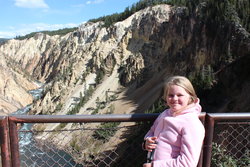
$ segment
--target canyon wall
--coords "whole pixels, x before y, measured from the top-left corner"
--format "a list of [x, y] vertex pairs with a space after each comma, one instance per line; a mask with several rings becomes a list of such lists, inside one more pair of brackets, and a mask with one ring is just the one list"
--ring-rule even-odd
[[44, 94], [40, 100], [34, 102], [31, 114], [85, 114], [110, 113], [110, 106], [112, 106], [112, 113], [124, 113], [143, 112], [151, 106], [161, 95], [161, 85], [164, 79], [171, 75], [185, 75], [194, 83], [206, 112], [246, 112], [249, 108], [247, 103], [236, 103], [242, 100], [246, 101], [250, 98], [244, 94], [245, 90], [249, 90], [248, 64], [249, 60], [249, 33], [238, 24], [233, 23], [220, 26], [205, 24], [200, 16], [203, 9], [198, 9], [195, 15], [189, 16], [185, 7], [172, 7], [168, 5], [157, 5], [137, 12], [128, 18], [109, 27], [104, 27], [102, 22], [93, 23], [89, 22], [79, 26], [78, 30], [63, 36], [51, 36], [40, 33], [31, 38], [23, 40], [9, 40], [0, 46], [1, 64], [1, 82], [0, 86], [1, 96], [1, 112], [10, 113], [32, 102], [32, 98], [26, 91], [37, 88], [36, 80], [45, 83]]

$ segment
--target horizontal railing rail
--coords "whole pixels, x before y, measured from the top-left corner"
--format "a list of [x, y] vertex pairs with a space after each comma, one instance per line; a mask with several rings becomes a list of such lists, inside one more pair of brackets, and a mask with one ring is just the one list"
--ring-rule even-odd
[[147, 121], [151, 121], [155, 119], [156, 119], [159, 114], [158, 113], [152, 114], [117, 114], [97, 115], [21, 115], [9, 116], [9, 118], [11, 122], [20, 123], [55, 123], [72, 122], [70, 123], [79, 122], [118, 122], [116, 121], [123, 122], [132, 122]]
[[215, 121], [231, 120], [250, 120], [250, 113], [207, 113], [206, 115]]

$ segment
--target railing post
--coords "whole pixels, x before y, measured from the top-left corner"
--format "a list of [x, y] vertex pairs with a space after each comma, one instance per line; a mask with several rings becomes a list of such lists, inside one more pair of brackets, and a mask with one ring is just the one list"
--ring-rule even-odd
[[1, 150], [1, 154], [2, 166], [5, 167], [11, 167], [11, 157], [10, 150], [9, 139], [8, 122], [8, 117], [1, 117], [0, 124], [0, 134]]
[[[200, 157], [198, 162], [197, 167], [202, 167], [203, 163], [203, 152], [204, 146], [202, 146], [202, 151], [201, 149]], [[199, 117], [199, 118], [203, 125], [205, 125], [205, 123], [206, 113], [204, 112], [202, 112]]]
[[13, 117], [9, 117], [9, 123], [10, 141], [11, 155], [12, 163], [12, 167], [20, 167], [20, 162], [19, 147], [18, 132], [17, 128], [17, 124], [14, 120], [10, 119]]
[[204, 144], [203, 161], [203, 167], [210, 167], [211, 165], [212, 149], [212, 145], [214, 129], [214, 124], [215, 122], [213, 117], [212, 117], [208, 114], [206, 114], [205, 125], [205, 132], [206, 130]]

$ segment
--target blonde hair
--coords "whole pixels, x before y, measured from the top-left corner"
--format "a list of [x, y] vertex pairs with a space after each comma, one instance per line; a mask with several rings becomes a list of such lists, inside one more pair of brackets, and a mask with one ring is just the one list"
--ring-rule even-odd
[[190, 95], [191, 99], [192, 100], [188, 103], [190, 104], [192, 103], [198, 98], [195, 91], [193, 86], [191, 82], [186, 77], [182, 76], [171, 76], [173, 77], [169, 77], [164, 83], [164, 89], [163, 96], [164, 100], [167, 98], [169, 86], [172, 85], [176, 85], [181, 87], [185, 89], [188, 94]]

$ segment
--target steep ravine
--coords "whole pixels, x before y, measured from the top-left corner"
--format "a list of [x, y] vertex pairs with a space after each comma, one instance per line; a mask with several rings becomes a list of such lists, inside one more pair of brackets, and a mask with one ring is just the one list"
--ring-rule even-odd
[[[80, 26], [77, 31], [68, 34], [64, 36], [50, 36], [39, 33], [34, 37], [26, 40], [11, 40], [0, 46], [1, 65], [0, 82], [1, 97], [8, 99], [8, 105], [13, 103], [14, 108], [1, 106], [0, 110], [11, 112], [27, 104], [15, 105], [18, 101], [9, 100], [14, 96], [6, 91], [11, 90], [17, 94], [19, 88], [23, 88], [23, 92], [35, 88], [30, 80], [38, 80], [45, 83], [44, 94], [42, 98], [34, 102], [31, 114], [53, 114], [57, 115], [74, 114], [103, 114], [112, 113], [116, 114], [143, 113], [161, 96], [162, 84], [165, 77], [172, 75], [184, 75], [190, 78], [194, 84], [200, 97], [204, 112], [249, 112], [249, 105], [250, 97], [247, 93], [250, 89], [249, 65], [250, 42], [249, 33], [237, 23], [229, 23], [221, 25], [206, 25], [199, 15], [203, 11], [199, 8], [191, 17], [187, 13], [187, 9], [183, 7], [176, 8], [166, 5], [157, 5], [137, 12], [128, 18], [109, 27], [104, 27], [102, 22], [92, 23], [86, 23]], [[52, 126], [39, 125], [42, 130], [50, 130], [61, 128], [59, 123]], [[15, 79], [15, 87], [7, 88], [7, 82]], [[22, 80], [29, 76], [30, 81], [25, 82], [17, 79], [19, 75], [18, 70], [22, 75]], [[21, 93], [24, 101], [29, 104], [33, 100], [25, 97], [25, 93]], [[73, 133], [66, 138], [70, 140], [74, 137]], [[10, 64], [21, 64], [21, 66], [6, 66]], [[71, 128], [73, 124], [67, 124], [64, 128]], [[41, 138], [46, 134], [42, 134], [36, 138]], [[66, 139], [61, 144], [66, 144]], [[217, 32], [213, 34], [215, 27]], [[10, 77], [9, 81], [6, 76]]]
[[[131, 112], [136, 111], [136, 107], [142, 108], [143, 103], [137, 104], [142, 96], [151, 98], [146, 101], [150, 101], [149, 106], [158, 98], [160, 89], [156, 96], [149, 96], [150, 92], [142, 92], [146, 94], [141, 96], [140, 90], [144, 87], [155, 87], [162, 80], [157, 78], [157, 82], [148, 82], [153, 78], [160, 76], [162, 77], [175, 74], [185, 75], [195, 81], [202, 75], [212, 78], [213, 82], [208, 83], [209, 88], [206, 93], [213, 94], [213, 88], [217, 88], [216, 84], [221, 83], [219, 75], [231, 76], [223, 73], [228, 73], [230, 64], [237, 64], [238, 58], [249, 55], [249, 33], [245, 31], [242, 27], [236, 24], [227, 24], [217, 27], [217, 34], [211, 34], [211, 25], [208, 26], [199, 19], [200, 12], [191, 17], [187, 15], [186, 8], [172, 8], [167, 5], [159, 5], [154, 7], [150, 7], [136, 13], [125, 20], [117, 23], [110, 27], [106, 28], [102, 26], [103, 22], [91, 23], [86, 23], [80, 26], [78, 30], [63, 36], [50, 36], [39, 33], [34, 37], [24, 40], [11, 40], [0, 46], [0, 52], [3, 58], [1, 62], [3, 70], [1, 74], [3, 83], [0, 88], [3, 104], [7, 102], [15, 107], [7, 107], [2, 105], [2, 112], [11, 112], [19, 107], [23, 107], [32, 101], [27, 98], [23, 98], [26, 103], [10, 100], [17, 96], [11, 97], [11, 94], [20, 92], [20, 90], [14, 89], [10, 92], [4, 85], [8, 85], [5, 76], [6, 71], [12, 70], [10, 78], [14, 78], [14, 71], [24, 72], [32, 75], [34, 79], [47, 83], [45, 90], [46, 93], [42, 99], [36, 102], [34, 109], [37, 114], [67, 114], [77, 102], [71, 99], [79, 99], [89, 88], [96, 90], [102, 89], [101, 94], [95, 96], [101, 98], [97, 99], [104, 102], [106, 92], [121, 92], [115, 96], [125, 95], [124, 99], [134, 104], [134, 109], [126, 112]], [[94, 97], [77, 113], [82, 115], [84, 112], [91, 113], [90, 111], [85, 111], [86, 108], [96, 108], [95, 97]], [[105, 86], [106, 79], [110, 80], [114, 75], [117, 78], [112, 82], [114, 90]], [[228, 96], [232, 96], [225, 86], [221, 94]], [[20, 86], [25, 91], [36, 88], [36, 86], [30, 86]], [[205, 110], [207, 106], [214, 105], [210, 100], [205, 100], [210, 102], [204, 102]], [[15, 64], [22, 64], [13, 69]], [[117, 112], [125, 113], [125, 111], [118, 110]], [[241, 83], [248, 81], [233, 81]], [[119, 88], [125, 91], [115, 91]], [[201, 97], [208, 98], [203, 95], [201, 91]], [[223, 81], [229, 80], [229, 78], [224, 78]], [[8, 66], [3, 64], [13, 64]], [[246, 78], [241, 74], [242, 78]], [[22, 77], [25, 79], [27, 75]]]

